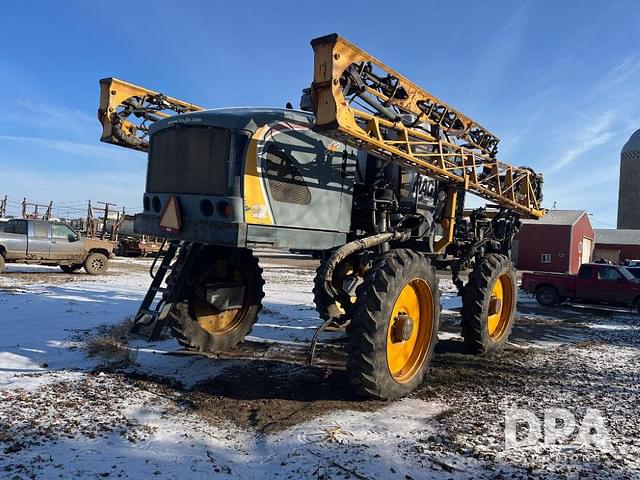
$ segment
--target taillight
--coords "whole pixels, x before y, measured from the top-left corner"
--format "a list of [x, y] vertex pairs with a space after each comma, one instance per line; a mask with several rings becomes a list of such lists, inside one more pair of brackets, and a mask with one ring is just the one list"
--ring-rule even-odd
[[218, 214], [223, 217], [225, 218], [229, 218], [233, 215], [233, 210], [231, 205], [229, 202], [222, 200], [224, 201], [220, 201], [217, 205]]

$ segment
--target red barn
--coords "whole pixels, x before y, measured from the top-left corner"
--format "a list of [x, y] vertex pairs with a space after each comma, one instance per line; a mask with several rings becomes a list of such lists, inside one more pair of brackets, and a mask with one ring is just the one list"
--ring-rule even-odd
[[625, 260], [636, 260], [640, 259], [640, 230], [626, 229], [596, 229], [595, 248], [593, 256], [594, 260], [604, 259], [609, 260], [615, 263], [619, 263]]
[[521, 229], [514, 239], [513, 254], [517, 268], [521, 270], [532, 270], [556, 272], [576, 273], [582, 263], [590, 262], [595, 238], [595, 234], [586, 211], [582, 210], [551, 210], [541, 220], [523, 220]]

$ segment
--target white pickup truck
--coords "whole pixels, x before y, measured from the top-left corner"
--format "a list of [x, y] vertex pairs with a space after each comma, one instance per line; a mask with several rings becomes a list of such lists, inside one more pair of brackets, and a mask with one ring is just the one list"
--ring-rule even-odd
[[3, 228], [0, 232], [0, 274], [4, 269], [4, 263], [23, 263], [59, 266], [65, 273], [71, 273], [83, 267], [88, 274], [95, 275], [106, 273], [113, 248], [110, 242], [102, 240], [80, 238], [76, 232], [64, 223], [40, 220], [12, 219], [3, 224]]

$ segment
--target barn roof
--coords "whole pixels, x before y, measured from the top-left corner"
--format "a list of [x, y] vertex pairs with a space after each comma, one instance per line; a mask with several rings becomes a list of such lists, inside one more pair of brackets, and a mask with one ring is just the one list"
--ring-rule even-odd
[[624, 245], [640, 245], [640, 230], [626, 229], [595, 229], [596, 237], [595, 242], [599, 244]]
[[545, 216], [538, 220], [532, 220], [528, 219], [522, 220], [522, 224], [534, 224], [557, 225], [572, 225], [578, 221], [583, 215], [587, 213], [585, 210], [549, 210]]

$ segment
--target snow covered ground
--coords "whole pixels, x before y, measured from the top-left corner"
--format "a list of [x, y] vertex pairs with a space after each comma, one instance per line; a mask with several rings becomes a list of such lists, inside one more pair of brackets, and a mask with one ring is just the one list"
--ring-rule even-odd
[[[147, 260], [117, 259], [107, 276], [67, 275], [54, 268], [9, 265], [0, 283], [0, 478], [291, 478], [364, 478], [377, 479], [581, 477], [639, 478], [640, 474], [640, 355], [640, 319], [629, 311], [568, 305], [545, 310], [527, 298], [521, 299], [512, 341], [505, 353], [491, 359], [460, 354], [457, 310], [461, 306], [450, 280], [441, 280], [443, 311], [441, 339], [431, 372], [422, 387], [409, 398], [387, 404], [353, 399], [341, 370], [312, 369], [268, 360], [217, 359], [188, 355], [165, 355], [180, 348], [173, 339], [149, 344], [141, 340], [131, 340], [124, 351], [88, 356], [95, 338], [134, 314], [149, 283]], [[266, 305], [250, 337], [255, 342], [308, 342], [319, 323], [311, 296], [314, 262], [270, 253], [261, 259], [267, 282]], [[567, 408], [580, 420], [591, 407], [603, 413], [613, 448], [606, 451], [588, 446], [538, 444], [528, 448], [504, 449], [505, 410], [515, 407], [528, 408], [542, 420], [546, 407]]]

